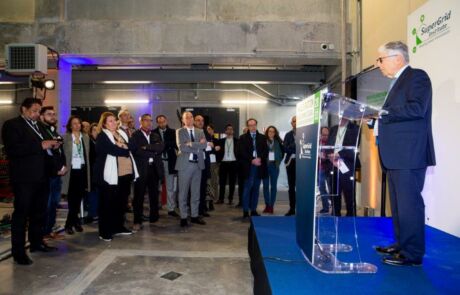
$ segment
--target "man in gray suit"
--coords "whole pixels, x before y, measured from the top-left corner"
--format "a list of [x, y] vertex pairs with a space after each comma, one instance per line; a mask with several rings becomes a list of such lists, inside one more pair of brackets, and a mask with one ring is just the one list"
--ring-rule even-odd
[[184, 227], [188, 226], [188, 215], [187, 200], [189, 189], [191, 192], [190, 206], [191, 208], [191, 222], [202, 225], [207, 224], [199, 216], [200, 187], [202, 171], [205, 167], [203, 150], [208, 146], [203, 130], [194, 127], [194, 119], [191, 112], [184, 112], [182, 116], [182, 121], [184, 126], [176, 131], [176, 140], [179, 151], [175, 168], [178, 172], [179, 193], [178, 196], [181, 219], [180, 226]]

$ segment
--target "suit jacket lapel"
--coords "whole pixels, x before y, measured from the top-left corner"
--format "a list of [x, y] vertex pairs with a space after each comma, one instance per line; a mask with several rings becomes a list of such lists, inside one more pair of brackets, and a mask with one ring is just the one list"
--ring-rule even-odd
[[[32, 127], [26, 122], [24, 118], [21, 117], [23, 126], [25, 127], [28, 132], [31, 136], [31, 137], [35, 139], [36, 141], [41, 142], [41, 140], [42, 140], [34, 130], [32, 130]], [[42, 129], [41, 131], [39, 126], [38, 129], [39, 127], [40, 132], [42, 132]]]
[[408, 76], [412, 69], [409, 65], [401, 74], [389, 92], [385, 103], [384, 106], [388, 106], [389, 103], [394, 95], [394, 94], [396, 90], [399, 86]]

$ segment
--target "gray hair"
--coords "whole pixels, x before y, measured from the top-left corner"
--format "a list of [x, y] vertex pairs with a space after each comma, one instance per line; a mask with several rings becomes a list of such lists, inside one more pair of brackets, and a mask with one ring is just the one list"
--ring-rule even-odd
[[406, 44], [401, 41], [392, 41], [380, 46], [379, 51], [384, 51], [391, 55], [394, 54], [398, 54], [402, 55], [406, 63], [409, 63], [409, 57], [408, 48]]

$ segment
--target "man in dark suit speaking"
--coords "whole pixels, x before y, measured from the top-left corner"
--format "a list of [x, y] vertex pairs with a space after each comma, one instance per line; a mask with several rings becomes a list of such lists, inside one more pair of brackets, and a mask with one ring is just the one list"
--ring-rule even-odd
[[388, 255], [383, 258], [383, 262], [392, 265], [421, 265], [425, 251], [425, 222], [424, 203], [421, 193], [423, 189], [427, 167], [435, 165], [435, 156], [431, 125], [432, 107], [432, 90], [430, 78], [423, 70], [411, 68], [409, 64], [408, 46], [399, 42], [390, 42], [380, 47], [378, 51], [377, 65], [383, 74], [392, 79], [389, 90], [382, 109], [387, 111], [388, 115], [383, 115], [374, 123], [374, 133], [377, 137], [377, 141], [382, 165], [387, 172], [389, 179], [390, 198], [395, 237], [394, 245], [376, 247], [377, 252]]

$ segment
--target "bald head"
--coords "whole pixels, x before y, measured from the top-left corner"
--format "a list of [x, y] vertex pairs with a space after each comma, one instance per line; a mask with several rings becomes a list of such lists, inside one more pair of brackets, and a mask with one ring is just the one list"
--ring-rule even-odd
[[294, 116], [291, 118], [291, 122], [290, 122], [293, 129], [296, 129], [296, 116]]

